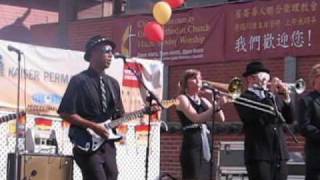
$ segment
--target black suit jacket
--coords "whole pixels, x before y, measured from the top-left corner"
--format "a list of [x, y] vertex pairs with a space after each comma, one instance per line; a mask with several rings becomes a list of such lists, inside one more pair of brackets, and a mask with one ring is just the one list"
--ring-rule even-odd
[[299, 100], [299, 111], [298, 120], [301, 133], [305, 138], [305, 147], [306, 161], [312, 163], [308, 165], [313, 165], [319, 168], [320, 164], [320, 110], [320, 93], [315, 91], [312, 91]]
[[[235, 106], [243, 123], [243, 128], [245, 136], [245, 162], [261, 160], [269, 161], [288, 160], [288, 154], [285, 135], [284, 132], [283, 122], [277, 117], [273, 115], [251, 108], [241, 105], [235, 103]], [[293, 122], [291, 109], [291, 104], [286, 104], [279, 96], [275, 96], [275, 100], [279, 110], [285, 118], [287, 124]], [[260, 99], [256, 94], [252, 92], [247, 90], [241, 96], [242, 98], [246, 98], [254, 101], [273, 106], [273, 101], [271, 97]]]

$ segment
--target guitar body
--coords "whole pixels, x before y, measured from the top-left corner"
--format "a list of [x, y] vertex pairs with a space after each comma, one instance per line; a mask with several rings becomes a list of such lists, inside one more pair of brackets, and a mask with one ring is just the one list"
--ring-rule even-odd
[[89, 152], [88, 153], [97, 151], [102, 145], [108, 141], [118, 141], [122, 139], [122, 136], [121, 136], [117, 134], [115, 129], [110, 128], [109, 125], [112, 121], [108, 120], [106, 121], [98, 124], [106, 128], [108, 132], [109, 136], [109, 138], [107, 139], [103, 138], [97, 134], [91, 129], [89, 128], [85, 129], [77, 127], [68, 129], [70, 130], [69, 135], [71, 139], [72, 143], [74, 143], [78, 149], [80, 149], [85, 152]]
[[102, 123], [99, 123], [100, 126], [102, 126], [107, 129], [108, 133], [108, 139], [105, 139], [101, 137], [92, 130], [93, 129], [87, 128], [87, 130], [90, 134], [92, 137], [92, 151], [96, 151], [97, 150], [107, 141], [118, 141], [122, 139], [123, 138], [122, 136], [117, 134], [116, 131], [116, 130], [110, 128], [109, 125], [111, 122], [111, 120], [108, 120]]

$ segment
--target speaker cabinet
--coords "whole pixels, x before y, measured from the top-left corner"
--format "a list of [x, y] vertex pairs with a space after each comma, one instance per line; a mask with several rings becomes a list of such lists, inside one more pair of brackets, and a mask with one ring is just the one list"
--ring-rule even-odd
[[[28, 179], [37, 180], [73, 180], [73, 160], [71, 156], [52, 155], [32, 154], [21, 154], [18, 158], [18, 170], [17, 172], [18, 180], [30, 180]], [[15, 154], [13, 153], [8, 154], [7, 167], [7, 180], [14, 180], [15, 168]]]
[[[219, 145], [218, 158], [218, 173], [219, 177], [216, 179], [232, 179], [238, 177], [243, 180], [247, 180], [247, 172], [243, 156], [244, 152], [244, 143], [241, 141], [221, 141]], [[304, 176], [305, 165], [304, 158], [301, 152], [289, 152], [289, 161], [287, 162], [288, 170], [288, 179], [303, 180]]]

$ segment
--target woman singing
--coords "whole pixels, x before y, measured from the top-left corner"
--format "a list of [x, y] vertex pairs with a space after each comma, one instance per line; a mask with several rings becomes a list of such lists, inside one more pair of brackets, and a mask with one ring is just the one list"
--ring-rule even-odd
[[183, 133], [183, 140], [180, 159], [182, 168], [182, 176], [184, 180], [202, 180], [210, 178], [210, 161], [212, 157], [211, 153], [212, 151], [212, 143], [210, 130], [207, 127], [206, 123], [212, 120], [215, 113], [220, 120], [224, 121], [224, 115], [222, 109], [220, 108], [222, 104], [226, 102], [224, 98], [219, 98], [219, 100], [215, 102], [214, 107], [210, 101], [200, 95], [201, 94], [202, 80], [200, 71], [192, 69], [189, 69], [184, 72], [179, 84], [180, 88], [180, 92], [177, 98], [180, 103], [176, 107], [178, 115], [182, 125]]

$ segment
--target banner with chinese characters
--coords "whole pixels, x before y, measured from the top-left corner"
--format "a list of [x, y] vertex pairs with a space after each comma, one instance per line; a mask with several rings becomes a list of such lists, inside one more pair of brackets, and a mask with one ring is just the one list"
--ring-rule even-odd
[[280, 57], [288, 55], [298, 56], [319, 54], [320, 46], [320, 33], [319, 29], [320, 15], [320, 2], [313, 0], [304, 1], [298, 0], [287, 0], [277, 1], [256, 1], [252, 3], [238, 4], [229, 6], [226, 16], [226, 30], [225, 59], [248, 59], [268, 57], [269, 58], [276, 57]]
[[254, 1], [191, 9], [174, 12], [173, 16], [165, 27], [165, 37], [162, 48], [160, 43], [154, 43], [147, 40], [143, 35], [143, 31], [145, 24], [153, 19], [151, 16], [145, 15], [129, 16], [104, 22], [111, 25], [114, 33], [110, 34], [118, 44], [121, 44], [119, 51], [125, 54], [130, 52], [132, 56], [149, 59], [161, 59], [170, 65], [171, 62], [185, 60], [184, 63], [194, 63], [216, 61], [281, 57], [289, 55], [294, 56], [319, 55], [320, 50], [320, 2], [316, 0], [300, 1], [302, 0], [269, 0], [267, 1]]

